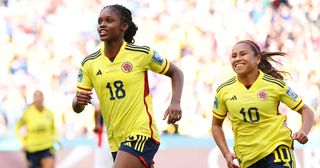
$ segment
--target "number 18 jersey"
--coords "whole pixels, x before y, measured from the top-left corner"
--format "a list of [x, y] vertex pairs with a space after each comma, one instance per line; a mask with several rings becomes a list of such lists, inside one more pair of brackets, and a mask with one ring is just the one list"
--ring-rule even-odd
[[235, 142], [234, 149], [239, 161], [241, 167], [247, 167], [268, 155], [272, 152], [280, 145], [292, 146], [291, 130], [285, 126], [286, 116], [281, 114], [278, 110], [279, 103], [281, 102], [285, 104], [294, 111], [298, 111], [304, 104], [301, 98], [296, 94], [281, 80], [276, 79], [271, 76], [260, 71], [260, 73], [257, 79], [249, 89], [248, 89], [234, 77], [222, 84], [217, 88], [213, 111], [214, 118], [223, 119], [228, 115], [229, 120], [231, 121]]
[[100, 104], [102, 114], [106, 125], [108, 138], [110, 146], [112, 152], [118, 151], [119, 145], [128, 135], [141, 135], [149, 137], [158, 142], [160, 142], [160, 137], [156, 125], [153, 114], [151, 97], [149, 93], [147, 70], [151, 70], [157, 73], [165, 74], [169, 68], [169, 62], [158, 55], [155, 51], [148, 47], [144, 46], [139, 46], [128, 44], [124, 42], [119, 52], [113, 61], [111, 61], [105, 56], [104, 52], [105, 48], [103, 46], [97, 51], [84, 59], [78, 75], [77, 89], [81, 92], [86, 91], [90, 91], [93, 87], [97, 94]]

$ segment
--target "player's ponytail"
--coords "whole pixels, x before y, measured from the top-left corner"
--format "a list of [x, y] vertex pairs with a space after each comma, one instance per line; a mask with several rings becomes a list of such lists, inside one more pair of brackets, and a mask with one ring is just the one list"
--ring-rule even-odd
[[259, 69], [263, 72], [270, 75], [275, 78], [283, 80], [284, 78], [284, 74], [288, 74], [288, 72], [278, 70], [270, 63], [273, 62], [280, 64], [282, 64], [272, 58], [274, 56], [286, 56], [287, 54], [283, 52], [270, 52], [262, 51], [261, 53], [260, 47], [254, 42], [250, 40], [242, 40], [244, 41], [240, 41], [236, 44], [241, 43], [245, 43], [249, 45], [252, 49], [254, 51], [254, 55], [256, 56], [260, 55], [261, 57], [260, 64], [259, 62], [258, 69]]
[[282, 71], [279, 70], [272, 66], [271, 61], [279, 64], [282, 64], [272, 58], [272, 56], [286, 56], [286, 53], [282, 52], [266, 52], [264, 51], [260, 53], [261, 57], [261, 60], [258, 66], [259, 69], [265, 73], [270, 75], [274, 77], [275, 78], [283, 80], [284, 78], [284, 74], [288, 74], [288, 72]]
[[112, 8], [117, 10], [122, 17], [122, 20], [123, 22], [128, 24], [128, 28], [126, 32], [124, 34], [124, 39], [127, 43], [132, 44], [135, 42], [134, 37], [138, 29], [138, 28], [134, 22], [132, 20], [132, 14], [130, 10], [123, 6], [122, 5], [114, 4], [115, 5], [110, 5], [103, 8], [104, 9], [108, 7]]
[[133, 44], [135, 41], [133, 37], [134, 37], [138, 29], [138, 28], [135, 24], [134, 22], [130, 21], [128, 24], [128, 29], [125, 33], [124, 36], [124, 40], [128, 43]]

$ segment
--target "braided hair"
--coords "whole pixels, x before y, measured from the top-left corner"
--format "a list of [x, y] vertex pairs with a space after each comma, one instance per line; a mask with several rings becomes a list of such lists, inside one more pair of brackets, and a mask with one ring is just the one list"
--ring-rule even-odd
[[282, 64], [272, 58], [274, 56], [284, 56], [288, 55], [284, 52], [271, 52], [261, 51], [259, 46], [254, 42], [250, 40], [243, 40], [238, 42], [237, 43], [237, 44], [241, 43], [245, 43], [249, 45], [252, 49], [254, 53], [254, 56], [258, 56], [259, 55], [261, 56], [261, 60], [259, 64], [258, 65], [258, 69], [259, 69], [263, 72], [270, 75], [275, 78], [283, 80], [284, 78], [284, 74], [288, 74], [288, 72], [282, 71], [279, 70], [272, 66], [271, 61], [279, 64]]
[[118, 12], [122, 18], [122, 22], [128, 24], [128, 28], [124, 34], [124, 39], [127, 43], [132, 44], [135, 42], [134, 37], [138, 29], [138, 28], [134, 22], [132, 20], [132, 14], [130, 10], [123, 6], [118, 4], [113, 4], [115, 5], [109, 5], [104, 7], [101, 11], [107, 8], [111, 8]]

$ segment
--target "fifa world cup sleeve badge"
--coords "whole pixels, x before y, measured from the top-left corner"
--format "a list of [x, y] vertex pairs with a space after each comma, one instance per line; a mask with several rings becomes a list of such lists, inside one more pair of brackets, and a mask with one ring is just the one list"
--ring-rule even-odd
[[81, 83], [83, 79], [83, 73], [81, 68], [78, 73], [77, 79], [79, 80], [77, 81]]

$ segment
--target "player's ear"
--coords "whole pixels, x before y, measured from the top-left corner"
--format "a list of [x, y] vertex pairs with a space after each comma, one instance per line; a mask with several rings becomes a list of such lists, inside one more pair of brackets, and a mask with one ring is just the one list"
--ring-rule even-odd
[[261, 61], [261, 55], [260, 54], [256, 56], [257, 61], [257, 65], [259, 65]]
[[123, 31], [127, 31], [129, 27], [130, 26], [126, 23], [123, 23], [121, 27], [121, 28]]

